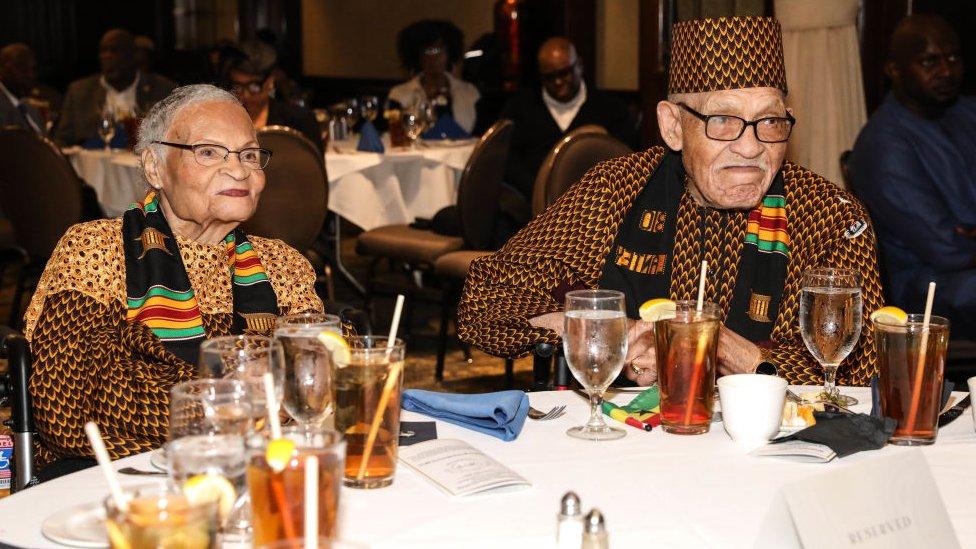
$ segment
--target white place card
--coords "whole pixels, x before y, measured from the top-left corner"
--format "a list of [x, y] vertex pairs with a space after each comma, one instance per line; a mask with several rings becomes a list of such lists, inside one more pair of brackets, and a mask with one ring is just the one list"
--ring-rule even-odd
[[934, 547], [950, 549], [960, 547], [932, 474], [921, 451], [913, 450], [864, 461], [814, 476], [784, 487], [784, 495], [804, 549], [871, 548], [903, 548]]
[[399, 449], [399, 458], [450, 495], [461, 496], [503, 489], [522, 488], [531, 486], [530, 482], [492, 458], [463, 441], [451, 439], [434, 439]]
[[825, 463], [834, 459], [837, 455], [830, 447], [819, 444], [797, 440], [791, 440], [785, 442], [765, 445], [750, 452], [750, 455], [761, 457], [765, 456], [778, 457], [793, 461], [812, 463]]

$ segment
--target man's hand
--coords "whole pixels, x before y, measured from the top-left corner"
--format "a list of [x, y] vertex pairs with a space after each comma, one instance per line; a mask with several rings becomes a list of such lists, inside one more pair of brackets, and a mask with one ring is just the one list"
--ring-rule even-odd
[[653, 328], [653, 324], [645, 321], [628, 319], [628, 351], [624, 367], [626, 377], [641, 386], [649, 386], [657, 380], [656, 354]]
[[741, 373], [753, 373], [761, 361], [760, 348], [743, 337], [730, 330], [723, 325], [720, 332], [717, 351], [718, 359], [718, 373], [723, 375]]

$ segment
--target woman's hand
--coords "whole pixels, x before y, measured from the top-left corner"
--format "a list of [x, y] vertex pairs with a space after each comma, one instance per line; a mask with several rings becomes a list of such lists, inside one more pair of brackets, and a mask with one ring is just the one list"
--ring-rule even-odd
[[657, 380], [656, 356], [653, 327], [652, 323], [639, 320], [628, 320], [628, 351], [624, 366], [626, 377], [641, 386], [649, 386]]
[[761, 360], [760, 349], [753, 343], [722, 325], [719, 336], [717, 353], [718, 357], [718, 373], [724, 375], [742, 373], [754, 373]]

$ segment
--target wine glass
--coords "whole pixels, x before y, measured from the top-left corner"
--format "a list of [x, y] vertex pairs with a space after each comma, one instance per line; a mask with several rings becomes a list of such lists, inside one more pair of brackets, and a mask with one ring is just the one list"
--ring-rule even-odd
[[379, 100], [377, 96], [364, 96], [359, 99], [360, 110], [362, 119], [369, 122], [375, 121], [379, 108]]
[[567, 432], [569, 436], [589, 440], [609, 440], [621, 438], [627, 434], [621, 429], [609, 426], [604, 422], [602, 411], [603, 393], [621, 371], [628, 350], [627, 334], [628, 330], [624, 294], [614, 290], [580, 290], [567, 293], [565, 304], [563, 344], [565, 356], [570, 369], [590, 397], [590, 419], [585, 425], [571, 428]]
[[859, 277], [854, 271], [832, 268], [809, 269], [803, 273], [799, 316], [800, 332], [806, 347], [825, 371], [825, 381], [820, 400], [848, 406], [858, 403], [856, 399], [840, 394], [835, 385], [836, 373], [841, 363], [853, 349], [859, 338], [862, 325], [862, 301]]
[[315, 313], [306, 313], [280, 317], [277, 321], [273, 339], [281, 344], [283, 360], [276, 362], [276, 378], [281, 379], [283, 387], [283, 407], [301, 426], [320, 425], [334, 410], [335, 396], [334, 367], [330, 350], [318, 337], [324, 332], [341, 335], [341, 324], [339, 316]]
[[342, 116], [345, 121], [349, 131], [352, 132], [360, 120], [361, 114], [360, 105], [358, 100], [354, 98], [350, 98], [345, 101], [344, 104]]
[[427, 102], [421, 101], [412, 107], [401, 113], [401, 122], [406, 135], [414, 147], [417, 146], [420, 136], [433, 125], [435, 116], [432, 108]]
[[201, 343], [198, 373], [200, 378], [232, 379], [242, 382], [253, 404], [253, 417], [259, 425], [267, 415], [267, 402], [263, 381], [263, 374], [271, 371], [275, 379], [276, 398], [280, 401], [283, 384], [278, 376], [280, 369], [276, 366], [282, 359], [281, 344], [269, 338], [257, 335], [220, 336]]
[[116, 133], [116, 122], [115, 113], [109, 108], [103, 109], [99, 120], [98, 133], [104, 144], [104, 150], [109, 153], [111, 150], [110, 144]]

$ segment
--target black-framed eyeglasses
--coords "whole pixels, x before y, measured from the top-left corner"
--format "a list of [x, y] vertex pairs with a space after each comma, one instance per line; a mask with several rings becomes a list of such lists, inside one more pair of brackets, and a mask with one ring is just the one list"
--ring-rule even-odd
[[265, 82], [268, 78], [263, 78], [259, 80], [253, 80], [245, 83], [231, 82], [229, 84], [229, 90], [236, 95], [257, 95], [263, 90]]
[[766, 143], [780, 143], [788, 140], [796, 121], [793, 116], [787, 113], [786, 117], [766, 117], [751, 121], [732, 115], [705, 115], [693, 109], [684, 103], [678, 102], [679, 106], [705, 123], [705, 133], [708, 138], [720, 141], [734, 141], [740, 138], [749, 126], [753, 126], [757, 140]]
[[577, 63], [573, 63], [565, 68], [549, 72], [540, 74], [540, 79], [544, 82], [555, 82], [570, 77], [577, 67]]
[[268, 164], [272, 155], [272, 151], [264, 148], [252, 147], [236, 150], [231, 150], [221, 145], [205, 143], [192, 145], [162, 141], [152, 141], [152, 143], [176, 148], [191, 151], [197, 163], [206, 167], [214, 166], [221, 162], [226, 162], [231, 154], [236, 154], [242, 164], [250, 169], [263, 170]]

